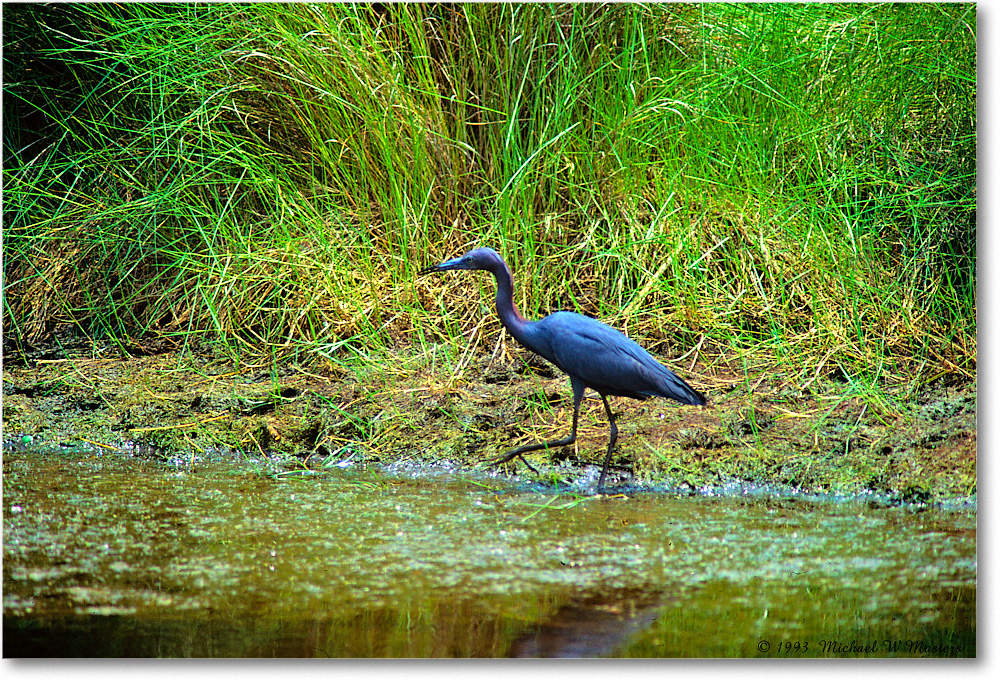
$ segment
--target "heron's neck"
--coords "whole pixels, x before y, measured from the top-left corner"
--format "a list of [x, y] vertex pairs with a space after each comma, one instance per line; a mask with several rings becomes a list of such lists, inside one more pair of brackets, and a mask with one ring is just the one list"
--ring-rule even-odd
[[504, 327], [520, 342], [529, 322], [518, 312], [513, 299], [513, 284], [512, 275], [505, 263], [501, 263], [493, 272], [497, 282], [496, 305], [497, 312]]

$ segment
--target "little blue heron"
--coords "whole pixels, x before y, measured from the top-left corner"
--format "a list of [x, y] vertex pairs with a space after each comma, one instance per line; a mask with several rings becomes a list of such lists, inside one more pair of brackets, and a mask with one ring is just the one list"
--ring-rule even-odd
[[421, 270], [420, 275], [451, 270], [484, 270], [493, 273], [497, 284], [496, 309], [504, 327], [522, 345], [549, 361], [569, 376], [573, 393], [574, 409], [571, 433], [564, 439], [521, 446], [510, 451], [490, 465], [498, 465], [518, 457], [534, 471], [522, 454], [535, 450], [565, 446], [575, 443], [579, 411], [585, 388], [589, 387], [600, 395], [610, 422], [610, 439], [597, 490], [603, 493], [605, 478], [618, 432], [614, 416], [607, 400], [608, 395], [623, 396], [642, 400], [654, 396], [669, 398], [682, 404], [705, 405], [705, 397], [649, 354], [646, 350], [617, 330], [597, 320], [581, 314], [565, 311], [555, 312], [539, 320], [528, 320], [519, 313], [513, 301], [513, 283], [511, 271], [499, 254], [490, 248], [477, 248], [462, 256]]

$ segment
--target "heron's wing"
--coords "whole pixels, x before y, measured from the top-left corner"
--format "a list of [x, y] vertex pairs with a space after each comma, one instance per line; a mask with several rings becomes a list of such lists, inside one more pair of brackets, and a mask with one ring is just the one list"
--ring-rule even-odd
[[658, 364], [648, 353], [620, 332], [592, 318], [573, 313], [557, 313], [544, 319], [553, 361], [564, 371], [583, 380], [587, 385], [597, 390], [612, 394], [632, 395], [636, 394], [645, 395], [650, 394], [644, 390], [656, 388], [649, 380], [647, 366], [650, 361]]
[[663, 396], [686, 403], [701, 404], [704, 398], [639, 345], [617, 330], [592, 318], [574, 313], [557, 313], [543, 319], [554, 363], [571, 376], [577, 376], [590, 387], [602, 393], [640, 398], [650, 396]]

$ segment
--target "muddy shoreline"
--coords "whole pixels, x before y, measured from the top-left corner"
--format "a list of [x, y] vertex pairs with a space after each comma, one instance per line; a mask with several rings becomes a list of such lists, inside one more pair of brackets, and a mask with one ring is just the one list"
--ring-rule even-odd
[[[190, 460], [213, 456], [252, 459], [262, 476], [278, 476], [296, 472], [321, 472], [344, 463], [483, 471], [483, 464], [520, 442], [557, 436], [568, 429], [573, 406], [567, 380], [552, 369], [520, 354], [504, 361], [486, 356], [471, 359], [458, 371], [438, 365], [426, 358], [401, 355], [388, 364], [392, 372], [319, 363], [276, 363], [275, 368], [236, 363], [208, 352], [188, 353], [165, 352], [139, 357], [103, 357], [80, 350], [35, 359], [5, 358], [3, 371], [3, 428], [5, 449], [25, 446], [77, 450], [94, 455]], [[804, 388], [783, 384], [778, 374], [749, 390], [738, 378], [712, 377], [707, 408], [680, 407], [666, 400], [612, 399], [621, 432], [609, 484], [696, 491], [766, 486], [806, 493], [845, 495], [874, 494], [893, 502], [922, 504], [976, 498], [976, 383], [932, 385], [910, 400], [889, 389], [877, 401], [848, 397], [847, 386], [827, 377]], [[606, 447], [607, 424], [598, 398], [588, 396], [581, 413], [578, 447], [528, 455], [544, 482], [587, 488]], [[517, 472], [523, 481], [534, 477], [521, 465]]]

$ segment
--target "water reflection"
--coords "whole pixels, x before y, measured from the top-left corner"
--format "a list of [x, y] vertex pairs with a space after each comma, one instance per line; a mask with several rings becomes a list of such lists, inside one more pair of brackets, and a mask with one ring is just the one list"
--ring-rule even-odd
[[531, 657], [574, 658], [607, 656], [616, 653], [636, 633], [646, 629], [656, 621], [663, 607], [664, 596], [631, 590], [620, 590], [586, 597], [563, 605], [551, 616], [534, 625], [514, 640], [508, 653], [511, 657]]
[[[589, 498], [513, 489], [502, 482], [451, 477], [419, 478], [338, 471], [328, 477], [269, 481], [228, 461], [206, 462], [189, 471], [138, 459], [8, 451], [4, 458], [4, 656], [496, 657], [501, 656], [975, 656], [976, 513], [785, 498], [716, 498], [639, 494], [626, 498]], [[869, 652], [851, 650], [851, 643], [879, 643]]]

